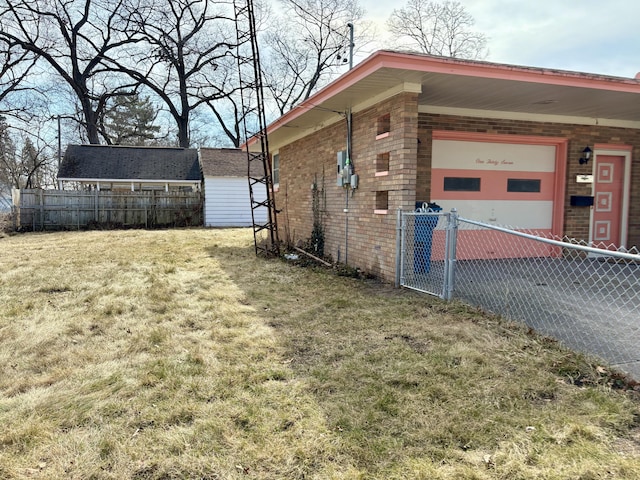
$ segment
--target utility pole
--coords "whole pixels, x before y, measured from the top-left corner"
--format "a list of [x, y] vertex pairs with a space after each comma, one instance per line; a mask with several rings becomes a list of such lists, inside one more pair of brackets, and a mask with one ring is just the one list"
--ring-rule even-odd
[[61, 117], [59, 114], [57, 117], [58, 139], [57, 137], [58, 143], [58, 169], [60, 168], [61, 162]]

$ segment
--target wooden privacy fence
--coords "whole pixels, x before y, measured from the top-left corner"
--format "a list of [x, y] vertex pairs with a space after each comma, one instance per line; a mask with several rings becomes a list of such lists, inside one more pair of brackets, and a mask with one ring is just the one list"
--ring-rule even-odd
[[13, 190], [14, 218], [15, 229], [46, 230], [93, 228], [143, 227], [148, 228], [174, 226], [203, 226], [203, 200], [200, 192], [176, 192], [154, 191], [131, 192], [44, 190]]

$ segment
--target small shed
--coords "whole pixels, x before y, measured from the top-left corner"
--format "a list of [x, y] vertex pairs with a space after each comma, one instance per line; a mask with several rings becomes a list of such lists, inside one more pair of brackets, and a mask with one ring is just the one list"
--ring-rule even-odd
[[89, 145], [69, 145], [67, 149], [58, 171], [58, 183], [60, 191], [64, 189], [65, 184], [80, 184], [89, 188], [99, 190], [121, 190], [138, 191], [163, 190], [200, 191], [202, 179], [197, 150], [184, 148]]
[[[252, 226], [252, 218], [248, 179], [248, 162], [246, 152], [240, 149], [222, 148], [200, 148], [200, 158], [204, 180], [204, 223], [206, 227], [247, 227]], [[266, 223], [267, 209], [259, 208], [254, 211], [256, 223]], [[266, 191], [262, 189], [254, 189], [255, 200], [259, 202], [266, 200]], [[257, 177], [261, 177], [261, 172], [256, 171], [251, 173]], [[260, 165], [257, 162], [254, 168], [259, 169]]]

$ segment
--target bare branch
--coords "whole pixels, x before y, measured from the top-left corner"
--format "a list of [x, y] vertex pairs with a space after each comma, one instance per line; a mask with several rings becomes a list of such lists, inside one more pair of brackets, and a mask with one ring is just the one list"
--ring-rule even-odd
[[348, 23], [355, 23], [365, 14], [356, 0], [282, 0], [284, 8], [284, 17], [273, 23], [273, 27], [264, 38], [267, 50], [264, 72], [267, 87], [270, 91], [280, 113], [283, 114], [308, 97], [322, 85], [331, 80], [348, 61], [349, 44]]
[[[124, 0], [105, 0], [95, 3], [90, 0], [54, 0], [47, 2], [28, 0], [0, 0], [0, 5], [3, 5], [1, 17], [3, 27], [0, 31], [0, 39], [33, 54], [48, 64], [74, 92], [82, 108], [82, 121], [85, 125], [89, 142], [99, 143], [98, 125], [100, 98], [112, 89], [109, 85], [114, 79], [114, 75], [102, 75], [107, 55], [115, 56], [124, 47], [140, 41], [136, 31], [124, 27], [131, 24], [124, 14]], [[99, 84], [102, 91], [95, 91]]]
[[409, 0], [404, 8], [394, 9], [387, 22], [387, 26], [398, 47], [422, 52], [427, 54], [472, 59], [480, 59], [485, 57], [487, 53], [487, 37], [483, 34], [472, 30], [474, 19], [458, 1], [447, 1], [440, 3], [427, 0]]
[[129, 13], [135, 21], [143, 39], [142, 53], [135, 58], [135, 64], [119, 61], [113, 63], [119, 70], [151, 90], [162, 100], [177, 125], [179, 146], [190, 147], [190, 119], [197, 109], [232, 94], [236, 86], [227, 74], [229, 68], [235, 69], [235, 63], [228, 60], [235, 46], [234, 22], [230, 6], [203, 0], [157, 0], [153, 9], [143, 15], [135, 11]]

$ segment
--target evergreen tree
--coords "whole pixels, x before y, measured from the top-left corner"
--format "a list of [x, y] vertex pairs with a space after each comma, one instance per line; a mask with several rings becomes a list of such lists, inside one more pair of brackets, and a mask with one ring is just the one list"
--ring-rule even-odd
[[54, 175], [53, 158], [45, 154], [46, 147], [38, 148], [29, 134], [15, 135], [11, 134], [9, 125], [4, 117], [0, 116], [0, 184], [6, 188], [30, 189], [35, 188], [43, 188], [52, 184]]
[[137, 94], [116, 96], [114, 101], [105, 113], [101, 128], [101, 132], [107, 144], [144, 146], [144, 145], [154, 144], [161, 127], [153, 124], [157, 116], [157, 109], [148, 96], [144, 98]]
[[9, 132], [9, 126], [5, 117], [0, 115], [0, 184], [9, 187], [19, 186], [19, 176], [16, 175], [16, 172], [14, 167], [16, 163], [16, 149], [15, 144]]

